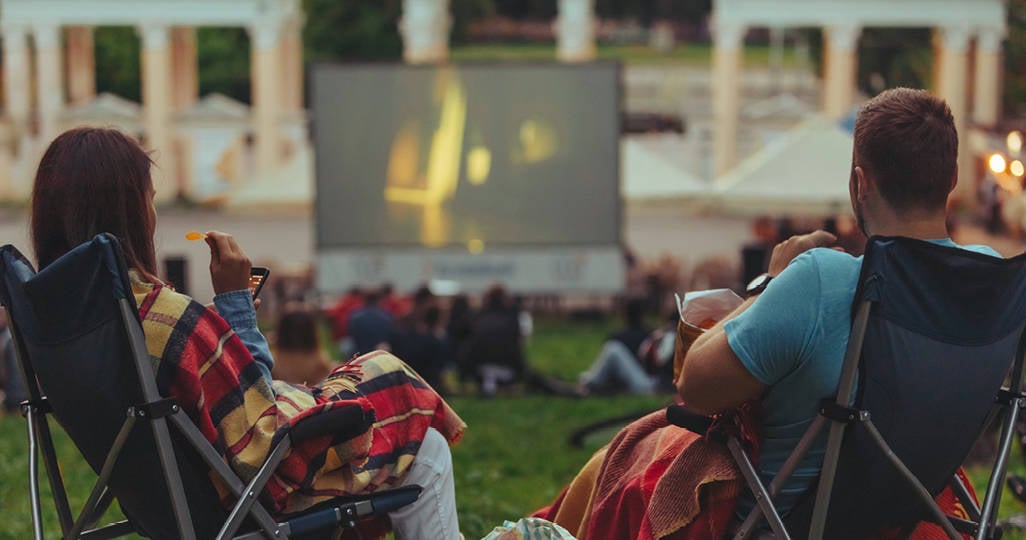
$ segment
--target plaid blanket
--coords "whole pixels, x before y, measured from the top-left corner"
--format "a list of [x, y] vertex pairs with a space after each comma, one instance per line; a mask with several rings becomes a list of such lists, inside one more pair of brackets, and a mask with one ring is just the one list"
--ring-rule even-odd
[[[288, 426], [304, 418], [340, 407], [358, 406], [377, 419], [371, 430], [346, 441], [330, 435], [304, 441], [291, 450], [267, 484], [271, 512], [279, 515], [295, 513], [340, 495], [371, 492], [383, 486], [395, 486], [404, 478], [429, 426], [436, 428], [453, 444], [459, 439], [466, 425], [430, 386], [400, 360], [384, 352], [370, 353], [334, 370], [320, 390], [276, 381], [268, 385], [244, 344], [225, 321], [212, 310], [164, 286], [147, 284], [133, 276], [132, 285], [150, 355], [156, 369], [158, 388], [163, 395], [175, 396], [186, 413], [244, 482], [251, 479]], [[228, 490], [215, 481], [229, 506]]]
[[[532, 515], [558, 523], [582, 540], [616, 540], [626, 538], [642, 540], [673, 540], [725, 538], [732, 528], [737, 498], [746, 489], [744, 480], [724, 445], [712, 442], [685, 429], [667, 424], [664, 411], [660, 410], [636, 420], [622, 430], [607, 447], [599, 450], [582, 471], [550, 506], [538, 510]], [[717, 420], [712, 429], [734, 432], [740, 436], [749, 455], [757, 455], [760, 438], [757, 420], [757, 404], [750, 402], [741, 406], [736, 414]], [[935, 500], [946, 514], [966, 518], [968, 514], [948, 486]], [[920, 523], [909, 538], [916, 540], [939, 540], [947, 537], [941, 528], [929, 523]], [[899, 531], [885, 531], [876, 537], [884, 540], [899, 537]], [[974, 500], [976, 496], [963, 470], [958, 471]]]

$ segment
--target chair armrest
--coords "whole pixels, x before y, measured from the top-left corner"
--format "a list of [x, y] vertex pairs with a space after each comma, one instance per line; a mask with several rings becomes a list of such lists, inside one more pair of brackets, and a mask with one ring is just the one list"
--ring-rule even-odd
[[423, 488], [418, 485], [410, 485], [367, 494], [342, 496], [320, 504], [313, 510], [286, 518], [290, 531], [290, 535], [300, 535], [324, 529], [341, 524], [344, 528], [354, 526], [358, 519], [370, 515], [385, 515], [407, 506], [418, 499]]
[[700, 435], [705, 436], [715, 420], [712, 417], [699, 414], [692, 411], [681, 405], [670, 405], [666, 411], [666, 417], [669, 424], [675, 425], [686, 429]]
[[326, 412], [309, 416], [300, 420], [291, 426], [289, 432], [293, 444], [297, 444], [303, 441], [326, 435], [338, 436], [343, 440], [351, 439], [364, 433], [370, 428], [374, 421], [373, 413], [366, 413], [360, 405], [355, 404], [334, 408]]

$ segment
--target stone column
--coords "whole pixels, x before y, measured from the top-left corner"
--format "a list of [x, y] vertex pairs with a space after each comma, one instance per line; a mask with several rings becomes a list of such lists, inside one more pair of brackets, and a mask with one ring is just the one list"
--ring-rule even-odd
[[79, 105], [90, 102], [96, 95], [95, 64], [93, 28], [86, 26], [75, 26], [65, 28], [65, 34], [67, 54], [68, 102], [73, 105]]
[[718, 178], [737, 165], [737, 142], [741, 94], [741, 76], [743, 39], [746, 29], [737, 25], [715, 24], [714, 32], [712, 98], [713, 114], [713, 170], [714, 178]]
[[20, 173], [25, 167], [15, 169], [15, 161], [27, 163], [27, 152], [30, 135], [28, 122], [30, 114], [30, 61], [28, 57], [27, 34], [23, 27], [6, 26], [2, 28], [3, 58], [3, 73], [4, 109], [7, 125], [0, 129], [5, 137], [0, 142], [0, 170], [0, 199], [14, 199], [23, 200], [29, 196], [30, 180]]
[[[173, 115], [183, 112], [195, 104], [199, 95], [198, 72], [198, 60], [195, 27], [175, 27], [170, 30], [171, 64], [171, 98]], [[192, 146], [190, 140], [186, 134], [175, 133], [172, 137], [173, 141], [169, 156], [175, 163], [176, 176], [174, 183], [185, 196], [191, 195], [193, 182], [192, 171]], [[169, 122], [174, 125], [173, 119]]]
[[941, 74], [937, 94], [946, 101], [953, 115], [956, 129], [959, 135], [958, 184], [954, 193], [965, 207], [973, 207], [975, 202], [975, 168], [972, 154], [969, 147], [967, 130], [969, 113], [967, 96], [969, 59], [968, 52], [971, 33], [967, 27], [949, 27], [943, 29], [940, 35], [939, 69]]
[[0, 201], [13, 200], [24, 200], [30, 197], [29, 182], [20, 172], [20, 168], [16, 168], [15, 157], [13, 151], [16, 145], [12, 139], [13, 131], [9, 122], [0, 122]]
[[174, 111], [179, 112], [189, 108], [195, 104], [199, 95], [198, 72], [198, 60], [195, 29], [191, 27], [175, 27], [170, 30], [173, 92], [172, 100]]
[[554, 24], [554, 29], [558, 39], [557, 48], [557, 58], [564, 62], [581, 62], [593, 60], [596, 56], [595, 35], [596, 20], [593, 11], [594, 0], [559, 0], [559, 9], [557, 18]]
[[142, 46], [141, 57], [142, 71], [143, 123], [145, 134], [145, 144], [155, 162], [152, 172], [157, 202], [167, 202], [174, 200], [179, 192], [176, 176], [171, 122], [173, 109], [171, 83], [172, 57], [170, 43], [170, 28], [163, 25], [149, 24], [138, 27]]
[[64, 103], [64, 85], [61, 52], [61, 38], [60, 27], [53, 25], [40, 25], [33, 28], [36, 53], [36, 85], [39, 125], [39, 142], [44, 149], [58, 135], [59, 119]]
[[279, 81], [283, 74], [281, 69], [279, 44], [282, 32], [281, 23], [277, 21], [265, 21], [250, 27], [251, 49], [252, 102], [256, 175], [265, 174], [280, 165], [280, 146], [281, 138], [279, 121], [280, 115]]
[[856, 26], [832, 26], [824, 29], [824, 57], [823, 112], [829, 118], [838, 119], [848, 115], [854, 102], [856, 82], [857, 58], [857, 44], [861, 29]]
[[404, 44], [404, 60], [409, 63], [422, 63], [445, 62], [449, 55], [448, 46], [451, 23], [448, 0], [403, 0], [403, 13], [399, 23], [399, 28]]
[[27, 35], [24, 29], [20, 27], [4, 27], [2, 31], [3, 41], [3, 77], [5, 101], [4, 108], [7, 117], [12, 125], [14, 140], [20, 140], [28, 137], [28, 122], [30, 114], [30, 60], [28, 56]]
[[1000, 118], [1000, 114], [1002, 91], [1002, 79], [1001, 72], [1003, 29], [981, 29], [977, 37], [975, 68], [975, 77], [973, 119], [975, 123], [985, 127], [993, 127]]
[[304, 109], [304, 72], [302, 30], [304, 23], [302, 16], [297, 16], [285, 23], [280, 46], [282, 73], [281, 79], [283, 83], [280, 96], [282, 110], [289, 114], [300, 112]]

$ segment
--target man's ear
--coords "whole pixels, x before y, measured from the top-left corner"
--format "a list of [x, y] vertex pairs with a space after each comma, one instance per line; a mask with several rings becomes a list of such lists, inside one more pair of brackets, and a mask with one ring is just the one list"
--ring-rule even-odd
[[958, 176], [957, 167], [954, 173], [951, 178], [948, 193], [949, 193], [953, 192], [957, 184], [958, 180]]
[[855, 175], [856, 189], [857, 196], [859, 201], [864, 201], [867, 195], [870, 191], [875, 190], [875, 186], [872, 181], [860, 166], [856, 166], [854, 170]]

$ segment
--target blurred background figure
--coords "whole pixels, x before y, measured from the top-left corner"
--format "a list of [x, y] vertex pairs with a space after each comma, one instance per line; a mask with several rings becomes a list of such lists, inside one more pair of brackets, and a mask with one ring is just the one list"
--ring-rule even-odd
[[443, 383], [442, 374], [450, 355], [444, 340], [444, 331], [441, 326], [441, 309], [436, 305], [430, 305], [421, 309], [414, 309], [411, 314], [398, 324], [389, 337], [388, 342], [392, 353], [403, 360], [437, 391], [444, 394], [446, 389]]
[[493, 285], [485, 294], [482, 308], [473, 321], [466, 351], [466, 361], [468, 366], [475, 371], [480, 381], [482, 395], [486, 397], [494, 396], [499, 384], [509, 384], [520, 380], [524, 373], [526, 365], [523, 351], [518, 314], [512, 308], [505, 288], [500, 285]]
[[512, 302], [512, 311], [516, 314], [521, 337], [525, 347], [529, 343], [534, 331], [534, 322], [532, 314], [526, 307], [523, 295], [518, 294], [513, 297]]
[[396, 293], [393, 283], [385, 283], [381, 286], [379, 300], [378, 302], [381, 307], [392, 316], [394, 320], [398, 320], [407, 314], [410, 310], [410, 301]]
[[364, 297], [359, 287], [352, 287], [347, 293], [340, 297], [333, 307], [325, 313], [331, 325], [331, 336], [337, 346], [341, 358], [346, 359], [350, 358], [355, 352], [348, 328], [349, 318], [353, 312], [363, 307], [364, 303]]
[[446, 343], [451, 356], [451, 361], [455, 367], [460, 385], [476, 380], [477, 376], [476, 371], [471, 364], [467, 351], [473, 329], [472, 329], [474, 314], [468, 296], [464, 294], [458, 294], [452, 299], [449, 310], [449, 315], [446, 325]]
[[578, 382], [579, 392], [583, 395], [599, 392], [646, 394], [654, 393], [657, 387], [655, 379], [647, 373], [639, 361], [639, 350], [652, 330], [644, 324], [644, 302], [640, 299], [629, 299], [625, 305], [623, 312], [625, 326], [607, 337], [602, 349], [588, 370], [580, 374]]
[[301, 384], [309, 386], [318, 386], [335, 365], [321, 343], [318, 331], [318, 323], [315, 314], [304, 309], [287, 309], [278, 320], [275, 335], [273, 355], [275, 361], [272, 373], [273, 378], [295, 384]]
[[410, 301], [405, 303], [404, 311], [397, 320], [402, 321], [408, 318], [411, 324], [423, 319], [426, 310], [432, 307], [437, 307], [437, 298], [428, 285], [424, 284], [418, 287], [410, 297]]
[[364, 294], [364, 305], [356, 310], [349, 316], [347, 328], [352, 342], [354, 354], [364, 354], [380, 348], [387, 343], [388, 338], [394, 327], [395, 323], [393, 316], [380, 305], [381, 293], [377, 291], [369, 291]]

